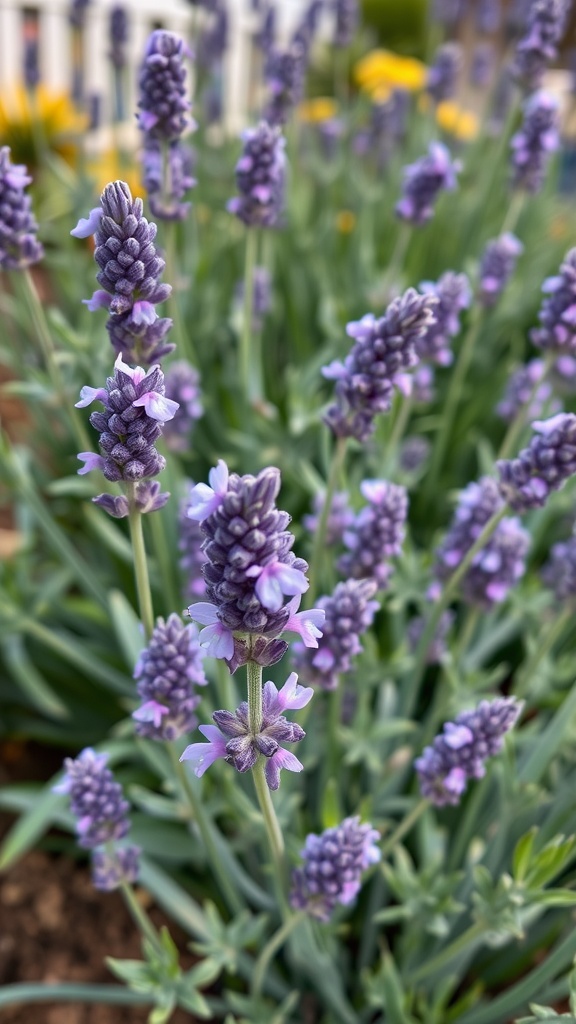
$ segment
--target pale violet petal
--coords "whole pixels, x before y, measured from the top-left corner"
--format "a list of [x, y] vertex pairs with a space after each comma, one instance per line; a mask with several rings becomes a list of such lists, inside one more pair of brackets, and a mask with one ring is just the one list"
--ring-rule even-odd
[[82, 408], [86, 407], [96, 400], [103, 402], [107, 397], [108, 393], [105, 388], [94, 388], [86, 385], [81, 389], [79, 402], [75, 403], [75, 408]]
[[144, 407], [146, 413], [150, 418], [163, 423], [173, 419], [179, 407], [179, 403], [165, 397], [154, 391], [150, 391], [142, 395], [131, 404], [135, 407]]
[[80, 238], [87, 238], [95, 233], [98, 227], [103, 214], [102, 207], [98, 207], [91, 210], [87, 218], [80, 218], [77, 225], [70, 233], [73, 237]]
[[190, 617], [195, 621], [199, 622], [204, 625], [211, 625], [218, 622], [216, 606], [208, 602], [198, 602], [189, 606], [187, 610]]

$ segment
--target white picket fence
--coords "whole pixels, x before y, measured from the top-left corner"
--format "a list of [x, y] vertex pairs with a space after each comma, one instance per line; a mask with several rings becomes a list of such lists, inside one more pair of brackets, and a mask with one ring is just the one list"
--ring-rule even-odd
[[[0, 89], [5, 90], [22, 79], [24, 44], [23, 24], [26, 11], [37, 11], [39, 23], [39, 60], [42, 79], [52, 89], [70, 91], [72, 79], [71, 31], [68, 20], [69, 3], [58, 0], [0, 0]], [[259, 26], [261, 16], [253, 11], [250, 0], [229, 0], [229, 46], [223, 69], [224, 125], [229, 132], [236, 132], [245, 124], [248, 105], [250, 59], [254, 35]], [[161, 27], [174, 31], [190, 39], [194, 21], [201, 21], [204, 12], [181, 0], [120, 0], [126, 8], [129, 20], [127, 84], [127, 111], [135, 110], [137, 72], [147, 37], [154, 28]], [[86, 95], [100, 96], [104, 121], [109, 119], [112, 101], [112, 75], [107, 55], [109, 47], [108, 30], [111, 9], [119, 0], [92, 0], [86, 11], [86, 28], [84, 34], [84, 85]], [[280, 37], [287, 38], [307, 0], [281, 0], [278, 4]]]

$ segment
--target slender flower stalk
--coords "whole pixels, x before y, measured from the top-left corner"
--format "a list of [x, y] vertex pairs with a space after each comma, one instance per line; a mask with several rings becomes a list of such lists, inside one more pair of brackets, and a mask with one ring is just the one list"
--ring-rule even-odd
[[133, 493], [129, 493], [128, 498], [130, 509], [128, 516], [131, 541], [133, 553], [135, 580], [141, 619], [143, 626], [146, 640], [150, 640], [154, 629], [154, 613], [144, 538], [141, 512], [136, 506]]
[[312, 552], [310, 560], [308, 602], [311, 605], [317, 595], [321, 577], [323, 558], [326, 546], [326, 537], [330, 512], [334, 495], [338, 487], [340, 478], [344, 467], [348, 439], [344, 437], [338, 437], [333, 452], [321, 514], [314, 537]]
[[263, 398], [260, 392], [261, 372], [261, 367], [255, 366], [252, 342], [253, 334], [253, 316], [254, 274], [257, 256], [258, 237], [256, 229], [246, 231], [246, 238], [243, 308], [242, 330], [240, 342], [240, 361], [241, 377], [243, 392], [249, 404], [254, 405]]

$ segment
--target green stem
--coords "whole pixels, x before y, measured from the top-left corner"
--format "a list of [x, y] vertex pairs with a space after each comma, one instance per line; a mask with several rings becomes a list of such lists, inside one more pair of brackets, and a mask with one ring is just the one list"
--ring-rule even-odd
[[294, 929], [305, 919], [305, 912], [299, 911], [289, 916], [264, 947], [256, 963], [254, 970], [251, 989], [252, 997], [256, 999], [260, 996], [265, 976], [272, 959], [281, 948]]
[[254, 354], [252, 350], [253, 295], [254, 289], [254, 275], [257, 247], [257, 230], [248, 228], [246, 238], [243, 317], [240, 345], [240, 374], [244, 395], [248, 404], [252, 404], [262, 397], [258, 393], [259, 369], [254, 366]]
[[42, 1002], [64, 1002], [93, 1003], [119, 1005], [150, 1005], [154, 1003], [154, 995], [137, 992], [122, 985], [104, 984], [58, 983], [19, 983], [2, 986], [0, 993], [0, 1008], [16, 1004], [24, 1004]]
[[265, 823], [268, 839], [278, 874], [278, 878], [282, 878], [284, 867], [284, 842], [280, 826], [274, 808], [264, 772], [265, 757], [261, 756], [252, 770], [256, 792], [261, 812]]
[[166, 263], [166, 280], [173, 288], [167, 299], [168, 314], [173, 322], [174, 341], [179, 355], [197, 366], [197, 360], [191, 338], [185, 327], [181, 312], [178, 291], [179, 278], [177, 252], [177, 237], [178, 223], [174, 221], [165, 221], [164, 227], [165, 259]]
[[552, 621], [542, 632], [532, 655], [520, 672], [518, 682], [515, 688], [515, 695], [521, 697], [525, 696], [529, 684], [540, 663], [560, 638], [565, 628], [574, 616], [574, 606], [571, 602], [559, 616]]
[[410, 985], [418, 982], [429, 976], [444, 970], [451, 961], [462, 954], [467, 946], [477, 943], [483, 936], [485, 929], [481, 922], [477, 922], [436, 956], [428, 960], [408, 978]]
[[174, 569], [174, 560], [171, 556], [165, 528], [165, 522], [161, 511], [157, 511], [150, 516], [150, 525], [156, 559], [159, 568], [166, 605], [172, 611], [180, 609], [181, 605], [177, 584], [177, 579]]
[[235, 914], [240, 912], [243, 908], [243, 904], [230, 878], [221, 862], [206, 813], [183, 764], [179, 759], [173, 743], [166, 743], [165, 747], [169, 756], [174, 770], [178, 778], [201, 836], [211, 868], [216, 876], [229, 909]]
[[340, 678], [336, 687], [332, 692], [327, 695], [328, 699], [327, 758], [326, 757], [327, 777], [330, 778], [336, 773], [338, 765], [340, 747], [338, 733], [340, 727], [342, 710], [342, 703], [344, 691], [343, 681]]
[[413, 405], [412, 395], [401, 399], [400, 407], [395, 418], [391, 434], [388, 443], [388, 452], [386, 457], [384, 474], [385, 476], [391, 471], [390, 467], [398, 464], [398, 451], [409, 421]]
[[381, 847], [382, 860], [395, 848], [398, 843], [411, 829], [416, 822], [430, 805], [427, 798], [423, 798], [416, 803], [412, 809], [399, 824], [394, 831], [383, 844]]
[[134, 567], [137, 593], [141, 619], [147, 641], [151, 637], [154, 627], [154, 615], [142, 523], [142, 515], [135, 505], [134, 500], [134, 484], [127, 485], [130, 508], [129, 517], [129, 525], [134, 558]]
[[518, 191], [514, 193], [506, 214], [501, 230], [500, 234], [514, 231], [516, 227], [526, 196], [523, 191]]
[[402, 270], [409, 244], [412, 236], [411, 225], [404, 220], [400, 225], [391, 257], [382, 282], [381, 289], [383, 296], [400, 277], [400, 271]]
[[498, 453], [497, 459], [507, 459], [517, 446], [518, 441], [526, 422], [526, 417], [535, 398], [539, 390], [545, 381], [554, 364], [556, 354], [548, 353], [545, 359], [545, 365], [543, 374], [534, 384], [528, 397], [518, 410], [514, 419], [510, 424]]
[[249, 720], [250, 731], [254, 736], [258, 735], [261, 729], [263, 713], [262, 708], [262, 667], [252, 660], [247, 663], [247, 681]]
[[462, 663], [468, 648], [475, 632], [478, 622], [480, 613], [477, 608], [469, 607], [462, 628], [456, 642], [454, 657], [454, 663], [457, 669], [462, 667]]
[[133, 889], [129, 883], [124, 881], [119, 885], [129, 911], [134, 921], [141, 932], [150, 942], [156, 950], [161, 950], [162, 946], [159, 936], [154, 926], [143, 908], [137, 899]]
[[310, 586], [307, 595], [307, 604], [312, 605], [317, 594], [318, 585], [321, 574], [322, 562], [326, 544], [326, 537], [328, 522], [333, 500], [345, 459], [347, 443], [347, 438], [340, 437], [337, 441], [334, 449], [319, 522], [314, 539], [310, 562], [309, 577]]

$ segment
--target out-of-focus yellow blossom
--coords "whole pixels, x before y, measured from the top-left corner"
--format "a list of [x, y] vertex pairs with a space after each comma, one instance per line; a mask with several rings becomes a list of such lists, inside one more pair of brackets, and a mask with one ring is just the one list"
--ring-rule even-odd
[[297, 109], [297, 116], [298, 120], [308, 123], [319, 123], [330, 120], [336, 116], [338, 111], [338, 106], [334, 99], [330, 97], [316, 97], [301, 102]]
[[93, 179], [95, 191], [99, 194], [108, 183], [119, 180], [125, 181], [128, 185], [133, 196], [145, 197], [144, 187], [142, 182], [141, 169], [132, 156], [127, 156], [121, 159], [115, 149], [103, 153], [94, 158], [88, 160], [86, 169], [89, 177]]
[[70, 164], [74, 164], [76, 151], [76, 138], [87, 130], [87, 118], [76, 110], [68, 94], [49, 89], [41, 83], [32, 93], [21, 84], [0, 92], [0, 138], [2, 145], [10, 146], [12, 162], [23, 163], [30, 167], [38, 163], [42, 146], [58, 154]]
[[420, 91], [425, 85], [428, 72], [426, 65], [415, 58], [407, 57], [382, 49], [378, 49], [370, 52], [355, 65], [354, 72], [355, 79], [361, 89], [372, 95], [375, 90], [384, 86], [412, 91]]
[[353, 211], [347, 210], [342, 210], [337, 213], [336, 220], [336, 225], [338, 232], [345, 234], [349, 234], [355, 229], [357, 218]]
[[471, 111], [463, 108], [451, 101], [442, 101], [436, 108], [436, 119], [439, 126], [442, 130], [455, 136], [464, 141], [470, 141], [477, 137], [479, 130], [479, 121], [477, 116]]

